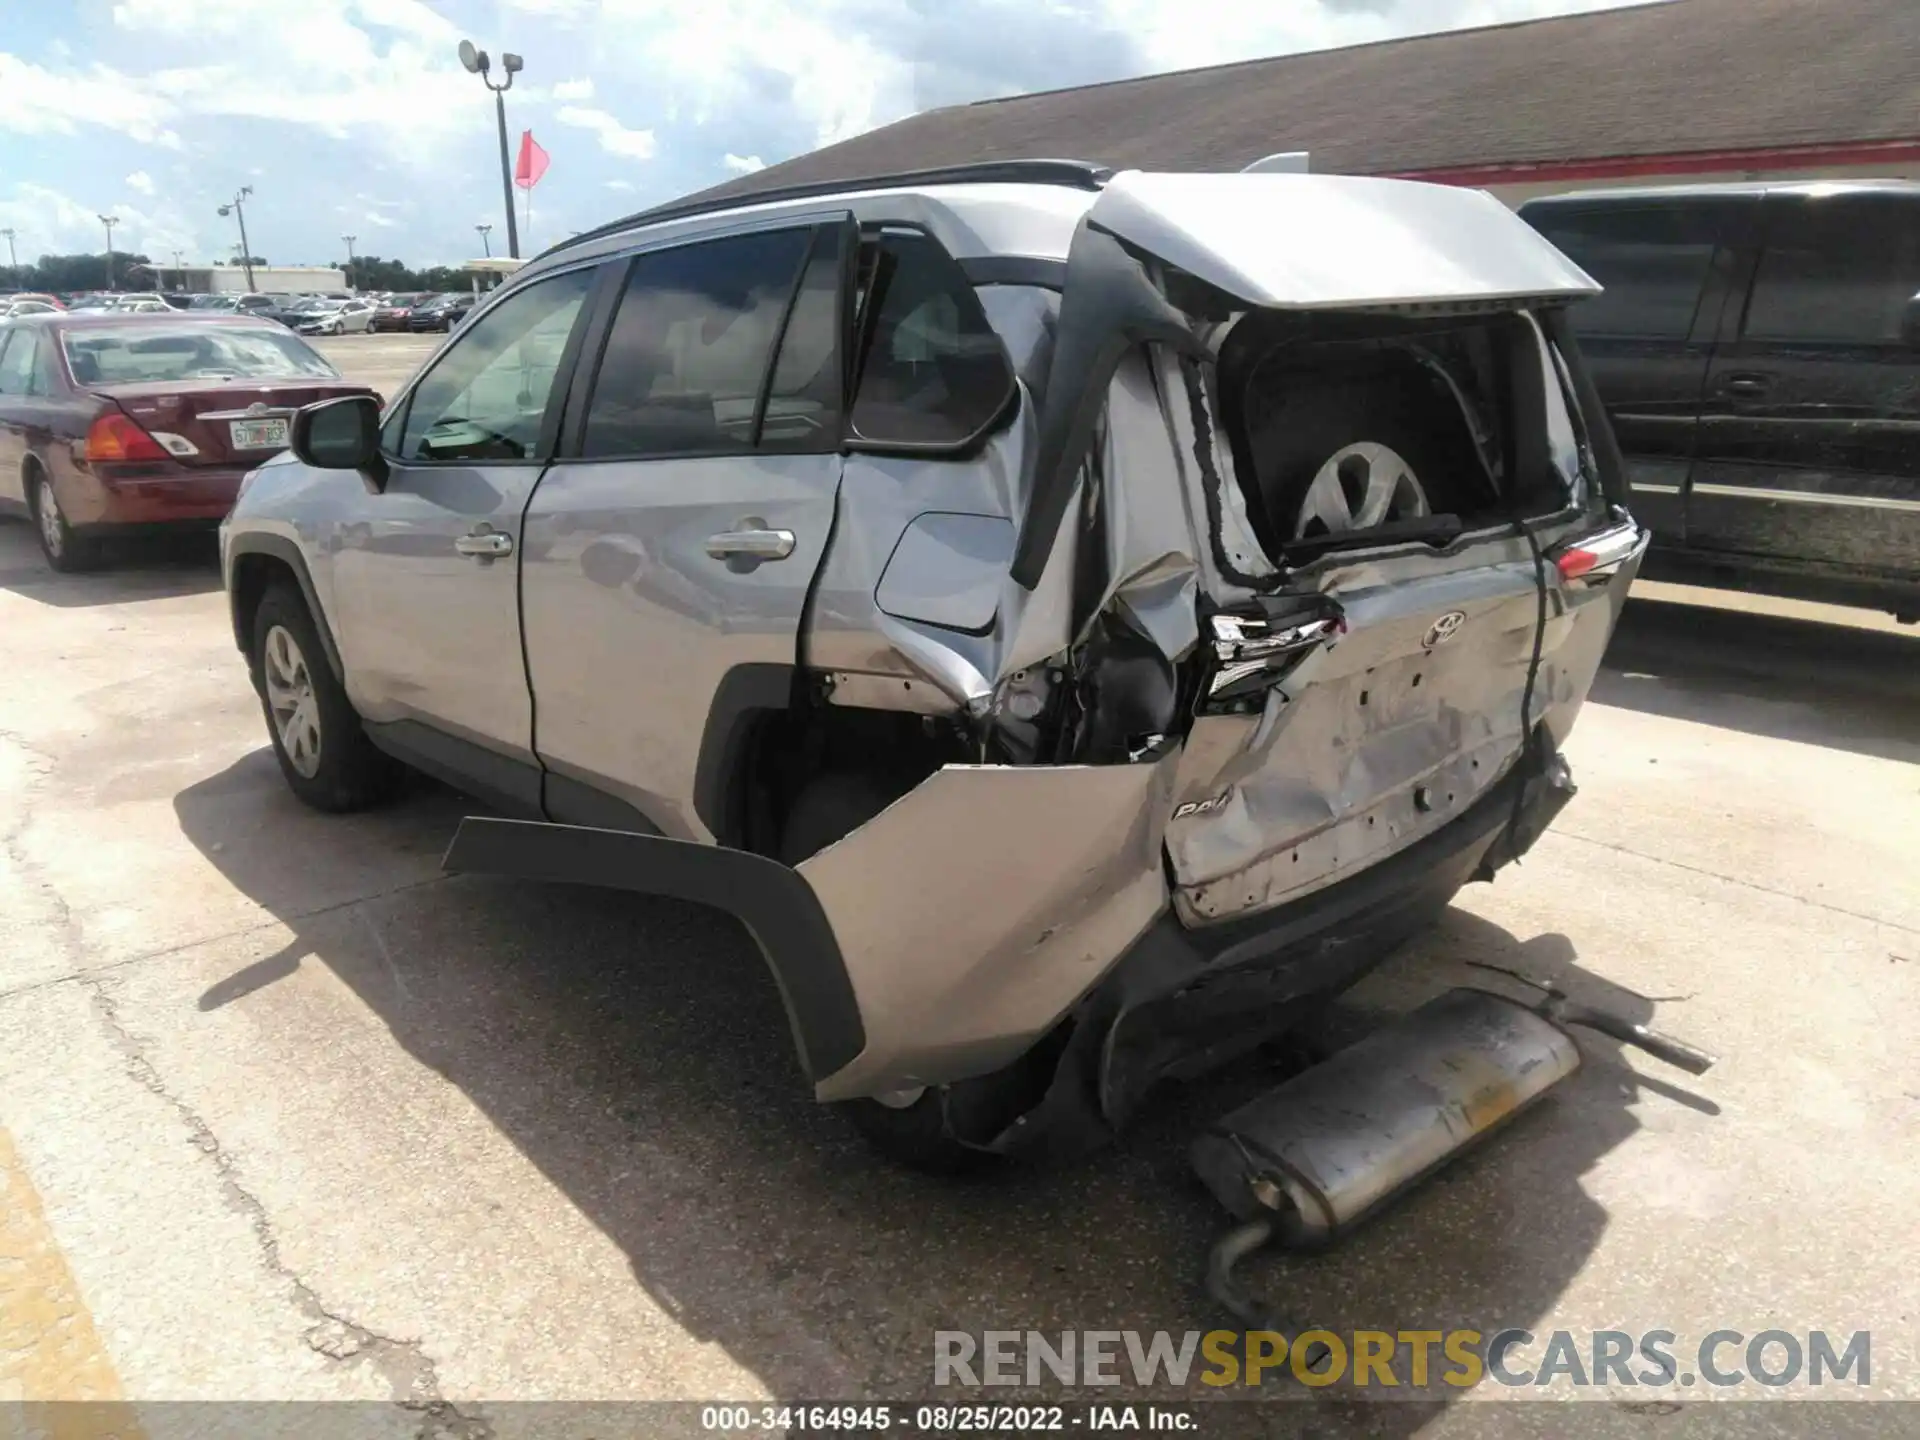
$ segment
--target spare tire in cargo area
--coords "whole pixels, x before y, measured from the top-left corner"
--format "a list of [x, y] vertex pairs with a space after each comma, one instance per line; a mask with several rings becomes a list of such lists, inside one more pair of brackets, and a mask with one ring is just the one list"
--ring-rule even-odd
[[1495, 498], [1464, 416], [1444, 382], [1409, 357], [1382, 357], [1370, 364], [1313, 369], [1300, 361], [1262, 366], [1248, 388], [1248, 441], [1262, 508], [1276, 546], [1437, 514], [1462, 514], [1486, 508]]

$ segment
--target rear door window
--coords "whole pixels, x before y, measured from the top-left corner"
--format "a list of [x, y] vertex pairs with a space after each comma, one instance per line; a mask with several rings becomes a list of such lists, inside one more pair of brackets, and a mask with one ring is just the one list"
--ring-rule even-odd
[[1781, 204], [1769, 218], [1768, 233], [1748, 308], [1744, 334], [1750, 340], [1878, 346], [1900, 344], [1906, 315], [1920, 288], [1920, 208], [1862, 196], [1857, 199], [1825, 199]]
[[738, 235], [641, 254], [632, 263], [593, 387], [581, 447], [586, 458], [738, 454], [758, 448], [837, 444], [839, 379], [837, 369], [838, 280], [829, 233], [810, 227]]
[[1650, 340], [1683, 340], [1689, 335], [1717, 245], [1717, 218], [1708, 212], [1680, 207], [1647, 205], [1562, 210], [1550, 208], [1529, 218], [1543, 234], [1605, 288], [1604, 294], [1572, 305], [1568, 311], [1574, 330], [1584, 336]]
[[1017, 388], [1011, 362], [961, 267], [936, 240], [917, 231], [888, 231], [877, 237], [864, 253], [858, 322], [863, 344], [850, 424], [853, 437], [878, 447], [941, 448], [963, 446], [982, 435], [1006, 414]]

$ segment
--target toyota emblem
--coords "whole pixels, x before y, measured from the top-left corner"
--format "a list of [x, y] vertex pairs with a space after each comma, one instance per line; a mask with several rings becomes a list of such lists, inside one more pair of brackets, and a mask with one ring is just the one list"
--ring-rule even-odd
[[1447, 641], [1457, 634], [1467, 619], [1465, 613], [1457, 610], [1442, 615], [1433, 622], [1426, 633], [1423, 643], [1424, 648], [1430, 650]]

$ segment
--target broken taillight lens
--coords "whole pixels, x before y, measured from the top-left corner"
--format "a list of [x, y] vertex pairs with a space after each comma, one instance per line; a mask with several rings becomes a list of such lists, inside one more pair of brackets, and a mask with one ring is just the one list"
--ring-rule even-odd
[[154, 438], [124, 414], [109, 412], [98, 417], [89, 428], [84, 444], [84, 456], [89, 462], [166, 460], [169, 454]]

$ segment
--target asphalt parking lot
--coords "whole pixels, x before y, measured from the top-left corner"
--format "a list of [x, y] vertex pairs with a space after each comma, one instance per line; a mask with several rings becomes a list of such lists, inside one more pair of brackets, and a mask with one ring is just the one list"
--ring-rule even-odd
[[[337, 819], [304, 812], [282, 786], [229, 627], [210, 548], [141, 553], [110, 573], [58, 578], [43, 568], [25, 524], [0, 523], [0, 1186], [0, 1397], [358, 1399], [487, 1415], [507, 1400], [918, 1397], [927, 1393], [935, 1330], [1214, 1329], [1195, 1271], [1221, 1219], [1185, 1168], [1192, 1129], [1272, 1080], [1270, 1057], [1162, 1094], [1121, 1149], [1074, 1167], [957, 1186], [888, 1169], [803, 1092], [777, 999], [743, 936], [719, 915], [668, 902], [441, 875], [437, 864], [464, 802], [430, 788], [381, 813]], [[1869, 615], [1647, 587], [1632, 605], [1569, 751], [1582, 793], [1523, 865], [1480, 887], [1352, 997], [1355, 1015], [1398, 1009], [1456, 983], [1489, 983], [1477, 960], [1538, 973], [1718, 1051], [1720, 1066], [1697, 1080], [1602, 1040], [1559, 1095], [1326, 1256], [1260, 1260], [1252, 1274], [1287, 1313], [1332, 1328], [1871, 1332], [1871, 1398], [1920, 1400], [1920, 1228], [1920, 635]], [[1315, 1407], [1328, 1424], [1393, 1435], [1565, 1432], [1479, 1391], [1420, 1404]], [[322, 344], [349, 373], [390, 389], [441, 337], [349, 337]], [[1664, 1405], [1613, 1390], [1609, 1434], [1672, 1435]], [[1912, 1433], [1911, 1411], [1847, 1406], [1857, 1433]]]

